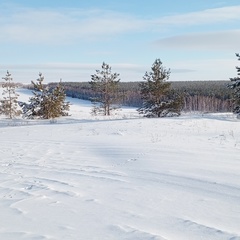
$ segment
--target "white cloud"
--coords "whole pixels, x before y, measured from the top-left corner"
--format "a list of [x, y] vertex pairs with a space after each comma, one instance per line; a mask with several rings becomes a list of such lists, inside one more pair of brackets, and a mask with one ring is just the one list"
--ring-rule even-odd
[[235, 21], [240, 20], [240, 4], [239, 6], [225, 7], [211, 9], [207, 9], [202, 11], [193, 12], [179, 15], [169, 16], [164, 17], [156, 21], [156, 23], [163, 25], [185, 26], [194, 25], [210, 24], [221, 23], [231, 21]]
[[181, 35], [165, 38], [163, 38], [159, 40], [154, 42], [154, 45], [160, 48], [168, 48], [172, 49], [191, 50], [229, 50], [234, 52], [238, 52], [239, 48], [240, 30], [228, 30], [230, 31], [212, 32], [196, 33]]
[[142, 20], [137, 19], [128, 15], [108, 11], [94, 10], [85, 10], [87, 11], [71, 9], [62, 11], [25, 9], [21, 9], [16, 12], [14, 11], [10, 16], [2, 15], [0, 19], [0, 33], [5, 37], [0, 39], [0, 41], [9, 40], [21, 42], [46, 43], [54, 43], [68, 41], [72, 41], [80, 39], [93, 39], [99, 36], [104, 37], [120, 33], [141, 29], [144, 24]]
[[96, 39], [97, 40], [111, 36], [128, 32], [142, 31], [144, 32], [157, 29], [161, 31], [169, 26], [182, 26], [183, 28], [188, 25], [195, 25], [221, 23], [228, 21], [240, 21], [240, 6], [218, 8], [178, 15], [167, 16], [160, 18], [155, 17], [150, 19], [142, 18], [132, 15], [117, 12], [101, 10], [77, 9], [44, 9], [14, 8], [11, 6], [12, 9], [4, 10], [0, 16], [0, 30], [2, 38], [0, 40], [1, 42], [5, 41], [6, 42], [12, 41], [28, 43], [49, 43], [53, 44], [60, 43], [62, 44], [83, 39], [87, 40], [92, 39]]
[[[10, 47], [12, 43], [18, 43], [33, 44], [37, 43], [53, 45], [52, 44], [78, 43], [86, 46], [80, 42], [83, 40], [88, 41], [92, 39], [98, 41], [112, 36], [116, 37], [121, 34], [141, 32], [149, 36], [154, 29], [162, 33], [173, 34], [176, 30], [180, 30], [183, 34], [175, 36], [164, 37], [155, 42], [155, 46], [165, 49], [200, 50], [204, 50], [208, 51], [213, 50], [229, 50], [234, 53], [239, 51], [240, 30], [214, 31], [214, 24], [223, 24], [218, 26], [218, 30], [223, 25], [229, 23], [231, 27], [239, 23], [240, 17], [240, 4], [239, 6], [218, 8], [184, 14], [167, 16], [159, 18], [155, 16], [148, 18], [110, 11], [82, 9], [37, 9], [23, 8], [11, 6], [11, 8], [0, 8], [0, 30], [1, 34], [0, 43], [6, 42]], [[43, 72], [47, 81], [57, 81], [61, 78], [65, 81], [90, 81], [90, 75], [94, 73], [96, 69], [100, 69], [101, 64], [95, 64], [52, 63], [46, 64], [1, 66], [1, 77], [5, 75], [4, 69], [11, 71], [16, 81], [29, 82], [37, 78], [39, 71]], [[171, 79], [179, 81], [181, 76], [189, 76], [188, 79], [182, 79], [180, 80], [206, 79], [216, 79], [230, 77], [233, 75], [230, 71], [234, 71], [234, 64], [226, 66], [224, 62], [220, 62], [222, 74], [217, 76], [215, 71], [208, 75], [210, 70], [219, 68], [214, 63], [204, 62], [198, 62], [193, 66], [192, 61], [184, 65], [169, 62], [168, 66], [172, 69]], [[119, 72], [122, 81], [131, 81], [142, 80], [143, 73], [150, 70], [150, 65], [146, 66], [127, 64], [111, 64], [113, 72]], [[111, 55], [117, 53], [118, 48], [113, 54], [112, 49], [98, 48], [99, 52], [94, 49], [88, 49], [88, 55]], [[200, 32], [203, 28], [198, 26], [207, 26], [212, 32]], [[186, 33], [186, 29], [189, 31], [197, 30], [194, 34], [193, 32]], [[186, 26], [194, 26], [194, 28], [186, 28]], [[130, 40], [124, 39], [125, 43]], [[136, 37], [133, 41], [138, 41]], [[53, 61], [48, 57], [48, 61]], [[156, 37], [155, 33], [152, 37]]]

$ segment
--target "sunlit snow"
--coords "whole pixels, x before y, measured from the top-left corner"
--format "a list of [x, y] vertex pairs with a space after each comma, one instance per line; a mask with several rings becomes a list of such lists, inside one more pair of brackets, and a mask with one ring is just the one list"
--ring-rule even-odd
[[[240, 240], [240, 122], [232, 113], [212, 114], [186, 114], [175, 118], [147, 119], [139, 116], [135, 108], [124, 108], [111, 117], [90, 116], [91, 103], [76, 99], [69, 99], [71, 103], [71, 116], [58, 119], [53, 123], [48, 120], [29, 120], [17, 119], [12, 121], [1, 115], [0, 122], [0, 240], [7, 240], [201, 240]], [[21, 100], [26, 101], [29, 97], [29, 90], [19, 90]]]

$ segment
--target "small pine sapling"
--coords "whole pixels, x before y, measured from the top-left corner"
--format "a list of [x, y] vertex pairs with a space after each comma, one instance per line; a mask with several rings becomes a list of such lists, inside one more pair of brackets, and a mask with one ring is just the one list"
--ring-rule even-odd
[[3, 92], [3, 99], [1, 102], [1, 113], [5, 115], [9, 118], [12, 119], [20, 115], [21, 114], [21, 110], [18, 109], [19, 105], [18, 104], [18, 97], [19, 95], [15, 92], [17, 86], [16, 85], [13, 81], [13, 79], [10, 74], [8, 70], [7, 73], [5, 77], [2, 78], [6, 81], [2, 84]]

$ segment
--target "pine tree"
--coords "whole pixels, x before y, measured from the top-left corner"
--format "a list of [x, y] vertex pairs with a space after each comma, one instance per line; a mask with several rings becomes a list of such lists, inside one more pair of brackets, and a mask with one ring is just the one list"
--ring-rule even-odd
[[96, 70], [96, 74], [92, 75], [91, 76], [91, 81], [89, 82], [91, 86], [91, 88], [95, 94], [95, 97], [91, 99], [93, 106], [92, 113], [94, 114], [98, 114], [98, 113], [102, 114], [106, 116], [111, 114], [112, 111], [120, 107], [117, 105], [118, 97], [118, 85], [120, 80], [119, 78], [119, 74], [111, 72], [111, 67], [107, 64], [103, 62], [102, 66], [102, 70]]
[[44, 78], [42, 74], [43, 73], [39, 73], [39, 77], [36, 81], [36, 83], [32, 81], [31, 82], [34, 88], [33, 93], [34, 96], [29, 99], [30, 104], [22, 103], [21, 102], [21, 106], [23, 111], [23, 116], [26, 118], [32, 119], [35, 118], [44, 118], [45, 106], [45, 101], [47, 94], [47, 90], [45, 86], [43, 84]]
[[12, 78], [10, 73], [7, 70], [7, 73], [5, 77], [2, 78], [6, 81], [2, 84], [2, 88], [4, 89], [2, 94], [4, 95], [3, 99], [1, 102], [1, 113], [2, 113], [11, 119], [12, 119], [21, 114], [21, 112], [18, 108], [18, 102], [17, 100], [19, 95], [15, 92], [16, 86], [17, 85], [13, 83], [13, 78]]
[[50, 97], [49, 102], [48, 100], [49, 106], [49, 118], [56, 118], [62, 116], [68, 116], [68, 112], [70, 108], [69, 102], [65, 102], [66, 96], [64, 88], [62, 84], [61, 79], [59, 83], [55, 88], [54, 88], [49, 97]]
[[62, 116], [66, 116], [68, 115], [69, 107], [69, 103], [65, 101], [66, 96], [61, 81], [60, 82], [51, 92], [48, 87], [43, 84], [44, 79], [43, 75], [39, 72], [39, 78], [38, 78], [36, 83], [32, 81], [33, 87], [34, 85], [34, 90], [33, 92], [34, 96], [29, 99], [30, 103], [28, 104], [22, 104], [23, 112], [25, 117], [31, 119], [35, 118], [46, 119], [53, 119]]
[[[228, 83], [228, 88], [232, 89], [233, 91], [233, 104], [234, 104], [233, 108], [233, 112], [236, 113], [240, 118], [240, 67], [236, 67], [238, 76], [234, 78], [230, 78], [231, 83], [229, 85]], [[240, 55], [238, 54], [236, 54], [236, 55], [239, 61], [240, 59]]]
[[160, 59], [156, 59], [152, 66], [152, 72], [146, 72], [143, 78], [144, 82], [140, 83], [140, 92], [143, 103], [141, 107], [137, 109], [140, 114], [144, 114], [144, 116], [149, 117], [162, 117], [172, 115], [180, 115], [182, 104], [182, 98], [172, 90], [170, 89], [171, 83], [165, 81], [169, 79], [170, 73], [170, 69], [164, 68]]

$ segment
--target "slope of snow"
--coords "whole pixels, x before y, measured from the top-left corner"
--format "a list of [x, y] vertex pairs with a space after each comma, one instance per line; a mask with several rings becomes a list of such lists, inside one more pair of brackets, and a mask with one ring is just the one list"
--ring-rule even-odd
[[[61, 239], [70, 240], [92, 239], [101, 240], [189, 240], [240, 240], [240, 122], [231, 114], [185, 115], [178, 118], [148, 119], [139, 117], [135, 109], [125, 108], [112, 117], [94, 117], [90, 115], [90, 102], [70, 98], [71, 104], [71, 116], [59, 119], [55, 122], [17, 119], [13, 121], [0, 117], [0, 240], [57, 240]], [[27, 101], [30, 93], [23, 89], [20, 93], [21, 100]]]

